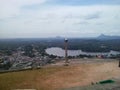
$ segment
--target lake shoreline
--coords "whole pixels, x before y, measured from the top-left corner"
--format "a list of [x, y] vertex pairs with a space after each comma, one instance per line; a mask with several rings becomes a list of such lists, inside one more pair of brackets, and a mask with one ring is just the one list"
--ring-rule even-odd
[[[110, 50], [110, 52], [85, 52], [81, 50], [68, 50], [68, 56], [72, 56], [85, 55], [95, 56], [104, 55], [105, 56], [116, 55], [120, 54], [120, 52], [116, 51]], [[44, 51], [48, 54], [51, 55], [60, 56], [64, 57], [65, 53], [64, 55], [65, 51], [65, 50], [59, 47], [50, 47], [52, 48], [48, 48]]]

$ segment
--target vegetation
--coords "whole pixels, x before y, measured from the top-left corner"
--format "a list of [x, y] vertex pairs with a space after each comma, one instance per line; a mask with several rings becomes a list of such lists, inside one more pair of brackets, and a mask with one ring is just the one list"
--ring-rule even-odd
[[35, 57], [33, 49], [33, 46], [29, 45], [28, 45], [24, 47], [24, 53], [22, 53], [26, 56], [33, 57]]
[[[34, 45], [35, 49], [39, 51], [41, 53], [42, 51], [43, 55], [45, 51], [44, 50], [49, 47], [59, 47], [64, 48], [64, 39], [59, 39], [53, 38], [55, 39], [51, 38], [47, 38], [45, 39], [11, 39], [0, 40], [0, 53], [4, 53], [10, 55], [11, 55], [12, 52], [17, 50], [18, 47], [23, 47], [26, 52], [25, 54], [29, 56], [30, 53], [30, 51], [31, 53], [33, 48], [32, 45]], [[84, 51], [91, 52], [109, 52], [111, 50], [120, 51], [120, 39], [115, 39], [105, 40], [89, 39], [83, 39], [76, 38], [72, 39], [67, 39], [69, 40], [68, 42], [69, 46], [68, 44], [68, 49], [72, 49], [70, 50], [74, 49], [75, 50], [80, 49]], [[30, 56], [34, 56], [35, 55], [30, 55]]]
[[101, 84], [113, 83], [116, 81], [111, 80], [104, 80], [99, 82]]
[[2, 64], [0, 62], [0, 69], [8, 70], [11, 66], [12, 64], [10, 62], [6, 62], [8, 63]]

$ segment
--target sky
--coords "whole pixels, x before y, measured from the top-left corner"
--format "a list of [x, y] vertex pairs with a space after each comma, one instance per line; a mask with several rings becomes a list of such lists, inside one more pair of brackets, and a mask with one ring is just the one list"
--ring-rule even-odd
[[65, 37], [95, 37], [101, 35], [99, 34], [111, 35], [115, 35], [120, 36], [120, 0], [0, 0], [0, 38], [35, 38], [54, 37], [58, 36]]

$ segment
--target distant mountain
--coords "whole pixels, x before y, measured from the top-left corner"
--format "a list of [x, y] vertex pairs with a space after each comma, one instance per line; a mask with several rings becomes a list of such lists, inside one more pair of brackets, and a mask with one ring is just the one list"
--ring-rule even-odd
[[64, 37], [58, 36], [56, 36], [55, 39], [64, 39]]
[[112, 36], [102, 34], [96, 38], [99, 39], [104, 40], [115, 39], [120, 39], [120, 36]]

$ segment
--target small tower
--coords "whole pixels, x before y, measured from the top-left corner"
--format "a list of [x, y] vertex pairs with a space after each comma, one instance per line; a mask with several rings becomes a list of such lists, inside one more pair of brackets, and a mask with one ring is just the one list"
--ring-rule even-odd
[[65, 65], [68, 65], [68, 50], [67, 52], [68, 44], [68, 40], [69, 39], [65, 38]]
[[120, 60], [119, 58], [119, 63], [118, 67], [120, 68]]

